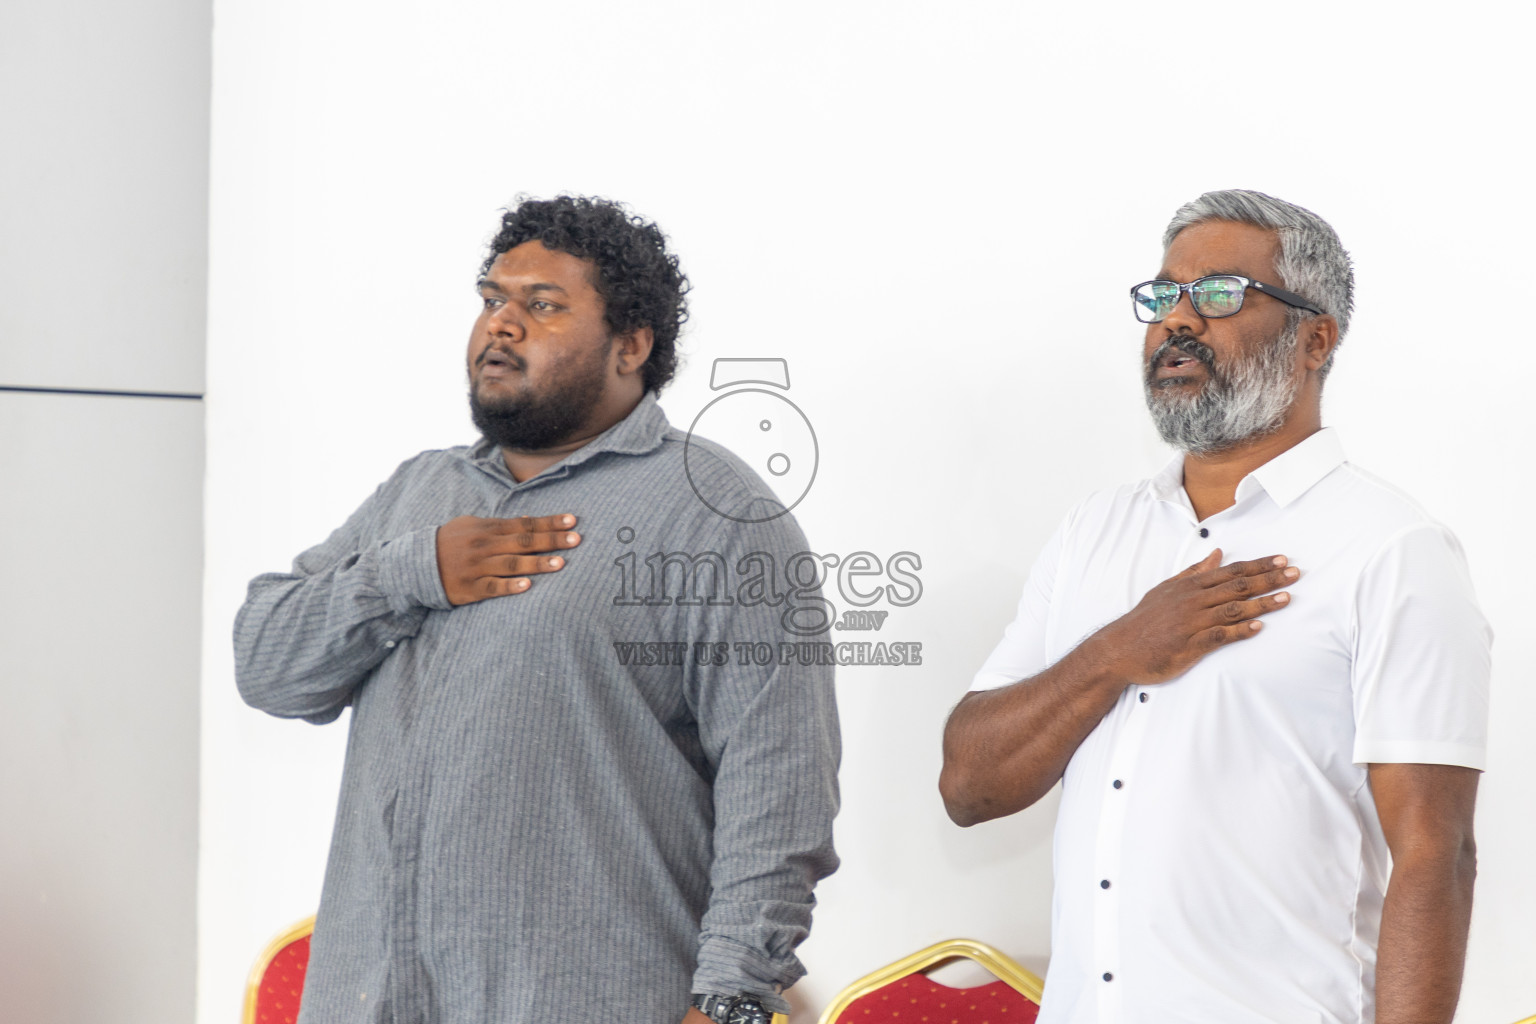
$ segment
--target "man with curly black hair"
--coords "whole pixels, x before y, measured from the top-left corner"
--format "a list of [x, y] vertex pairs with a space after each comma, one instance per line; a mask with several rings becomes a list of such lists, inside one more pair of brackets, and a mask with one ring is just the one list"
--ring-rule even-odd
[[830, 666], [742, 663], [730, 650], [794, 640], [772, 597], [727, 577], [754, 559], [785, 565], [809, 546], [762, 480], [727, 450], [669, 427], [655, 395], [673, 376], [688, 284], [659, 229], [605, 199], [526, 200], [507, 212], [477, 281], [481, 304], [466, 353], [472, 418], [485, 437], [476, 446], [425, 452], [409, 460], [329, 539], [297, 557], [293, 571], [257, 577], [236, 623], [237, 682], [246, 701], [275, 715], [328, 723], [352, 706], [346, 766], [300, 1021], [408, 1024], [473, 1021], [766, 1022], [803, 969], [793, 951], [809, 930], [813, 884], [837, 866], [831, 843], [839, 740]]

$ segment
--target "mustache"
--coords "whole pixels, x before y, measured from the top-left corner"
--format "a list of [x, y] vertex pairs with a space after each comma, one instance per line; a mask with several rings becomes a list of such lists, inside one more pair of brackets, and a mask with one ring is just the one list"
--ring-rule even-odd
[[1213, 378], [1217, 376], [1213, 349], [1188, 334], [1175, 334], [1166, 339], [1149, 357], [1146, 369], [1147, 378], [1151, 380], [1159, 363], [1172, 350], [1177, 350], [1197, 360], [1203, 365]]
[[499, 355], [507, 361], [514, 369], [521, 371], [525, 369], [525, 362], [518, 356], [509, 350], [498, 349], [493, 346], [489, 346], [476, 357], [474, 364], [475, 369], [481, 369], [490, 355], [494, 353]]

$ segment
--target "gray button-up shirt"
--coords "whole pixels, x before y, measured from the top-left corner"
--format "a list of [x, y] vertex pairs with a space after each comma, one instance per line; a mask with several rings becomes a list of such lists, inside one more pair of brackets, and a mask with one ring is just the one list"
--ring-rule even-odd
[[[517, 484], [492, 444], [423, 453], [403, 464], [329, 540], [297, 557], [292, 573], [258, 576], [235, 624], [238, 686], [247, 703], [276, 715], [327, 723], [353, 707], [345, 770], [301, 1017], [306, 1024], [631, 1021], [678, 1024], [692, 992], [757, 992], [771, 1008], [787, 1009], [777, 993], [804, 972], [793, 950], [809, 931], [813, 884], [837, 866], [832, 844], [840, 747], [830, 667], [801, 664], [794, 645], [822, 608], [804, 537], [788, 514], [756, 524], [774, 500], [759, 478], [729, 451], [695, 438], [688, 446], [649, 394], [628, 418], [556, 466]], [[583, 539], [560, 572], [535, 577], [529, 592], [452, 608], [436, 570], [435, 528], [457, 515], [536, 516], [575, 513]], [[741, 510], [735, 519], [717, 514], [696, 497], [689, 475], [717, 508]]]

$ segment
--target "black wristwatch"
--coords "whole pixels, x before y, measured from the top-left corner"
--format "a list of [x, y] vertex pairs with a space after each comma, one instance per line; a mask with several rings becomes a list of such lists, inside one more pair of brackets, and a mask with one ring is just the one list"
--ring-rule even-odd
[[743, 993], [732, 996], [712, 994], [704, 995], [693, 994], [692, 1005], [717, 1024], [771, 1024], [772, 1015], [755, 996]]

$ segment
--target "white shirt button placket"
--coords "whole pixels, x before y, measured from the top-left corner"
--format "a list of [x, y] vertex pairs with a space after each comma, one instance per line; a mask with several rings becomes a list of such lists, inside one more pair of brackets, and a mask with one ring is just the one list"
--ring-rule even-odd
[[1121, 997], [1122, 985], [1115, 979], [1121, 968], [1121, 938], [1120, 929], [1122, 885], [1123, 835], [1128, 803], [1134, 790], [1134, 768], [1155, 700], [1149, 700], [1146, 686], [1131, 686], [1122, 695], [1123, 709], [1120, 732], [1111, 756], [1104, 784], [1109, 791], [1101, 802], [1094, 859], [1094, 963], [1099, 1021], [1103, 1024], [1117, 1024], [1122, 1020]]
[[[1120, 699], [1127, 708], [1107, 770], [1109, 792], [1102, 799], [1095, 855], [1094, 941], [1098, 1011], [1101, 1024], [1118, 1024], [1123, 1018], [1121, 993], [1124, 987], [1115, 978], [1121, 967], [1121, 945], [1120, 924], [1122, 890], [1118, 883], [1121, 877], [1124, 824], [1134, 781], [1134, 769], [1155, 701], [1151, 686], [1129, 686]], [[1194, 550], [1205, 543], [1209, 535], [1191, 529], [1175, 560], [1179, 566], [1166, 574], [1170, 576], [1203, 557], [1206, 552]]]

